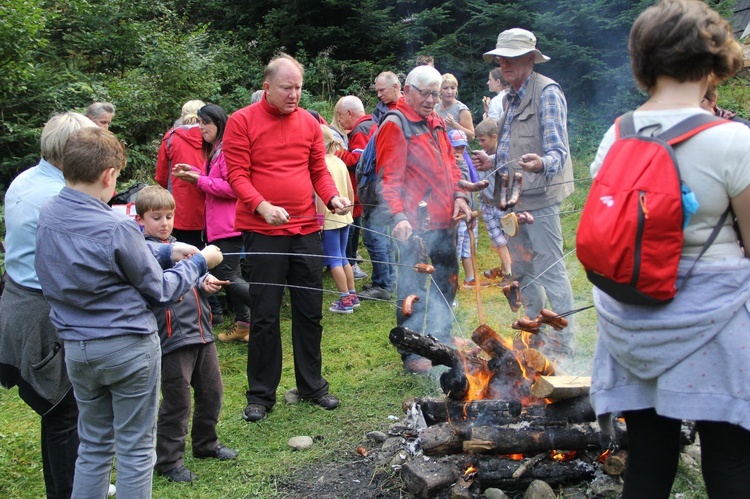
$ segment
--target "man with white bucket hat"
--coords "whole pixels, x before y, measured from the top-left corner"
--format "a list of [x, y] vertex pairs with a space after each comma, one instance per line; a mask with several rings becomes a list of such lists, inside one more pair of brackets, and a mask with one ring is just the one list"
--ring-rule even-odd
[[[492, 157], [481, 151], [475, 151], [473, 161], [478, 170], [488, 171], [503, 166], [495, 175], [496, 185], [503, 173], [508, 173], [510, 178], [518, 171], [523, 176], [521, 200], [515, 205], [516, 212], [529, 211], [534, 217], [535, 223], [521, 225], [517, 235], [509, 239], [508, 246], [513, 262], [513, 274], [520, 283], [525, 315], [534, 318], [549, 300], [549, 308], [559, 313], [570, 311], [573, 307], [572, 291], [563, 256], [563, 241], [559, 213], [560, 203], [574, 191], [572, 163], [569, 152], [567, 125], [567, 104], [560, 86], [554, 81], [535, 72], [533, 66], [551, 60], [536, 48], [536, 36], [529, 31], [519, 28], [511, 28], [499, 34], [495, 49], [482, 55], [486, 62], [498, 65], [511, 88], [503, 103], [505, 114], [498, 122], [500, 137], [496, 154]], [[572, 353], [573, 324], [569, 317], [569, 326], [560, 332], [550, 331], [545, 339], [544, 353], [556, 360]], [[496, 201], [501, 189], [495, 189], [494, 193]]]

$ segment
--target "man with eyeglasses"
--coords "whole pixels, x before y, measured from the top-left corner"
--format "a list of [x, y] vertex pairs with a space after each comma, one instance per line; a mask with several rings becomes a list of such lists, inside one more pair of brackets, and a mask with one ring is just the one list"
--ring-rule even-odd
[[[443, 343], [453, 344], [454, 340], [451, 334], [452, 316], [451, 306], [455, 297], [457, 288], [458, 261], [456, 251], [456, 216], [464, 213], [468, 225], [473, 223], [465, 192], [456, 187], [461, 175], [456, 163], [443, 121], [433, 110], [437, 102], [442, 76], [433, 66], [419, 66], [410, 72], [405, 81], [403, 98], [399, 99], [396, 109], [404, 115], [410, 133], [407, 141], [399, 116], [388, 115], [381, 123], [376, 136], [377, 170], [382, 176], [382, 192], [383, 198], [392, 215], [392, 235], [398, 247], [397, 305], [413, 293], [420, 297], [420, 302], [409, 317], [405, 316], [399, 307], [396, 311], [397, 323], [417, 332], [430, 334]], [[429, 289], [429, 295], [425, 293], [427, 274], [416, 274], [411, 268], [419, 256], [414, 244], [419, 241], [410, 237], [415, 230], [424, 241], [430, 261], [435, 268]], [[405, 369], [414, 372], [425, 372], [433, 367], [429, 360], [412, 354], [401, 354]], [[429, 217], [429, 227], [418, 226], [418, 205], [425, 200]]]
[[[554, 81], [534, 71], [534, 65], [550, 60], [536, 48], [536, 38], [532, 32], [518, 28], [512, 28], [499, 34], [495, 49], [484, 54], [484, 61], [500, 66], [503, 77], [511, 87], [504, 101], [505, 114], [498, 122], [500, 134], [496, 155], [490, 157], [482, 151], [475, 151], [473, 160], [477, 170], [486, 171], [502, 167], [496, 174], [495, 182], [497, 186], [500, 174], [520, 172], [523, 176], [521, 199], [515, 206], [516, 212], [529, 211], [534, 217], [535, 223], [520, 226], [516, 236], [509, 239], [508, 246], [513, 262], [513, 273], [521, 286], [524, 311], [528, 317], [536, 317], [548, 300], [550, 308], [559, 313], [573, 310], [573, 295], [563, 256], [563, 240], [559, 214], [561, 202], [573, 192], [573, 171], [568, 142], [566, 101], [560, 86]], [[572, 353], [573, 321], [568, 317], [569, 326], [561, 332], [551, 331], [545, 333], [545, 344], [541, 350], [556, 361]], [[496, 198], [500, 190], [495, 189]]]

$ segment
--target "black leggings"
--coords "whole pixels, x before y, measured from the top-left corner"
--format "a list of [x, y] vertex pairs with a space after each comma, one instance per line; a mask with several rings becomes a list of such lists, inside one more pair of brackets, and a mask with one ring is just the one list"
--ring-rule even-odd
[[[624, 412], [628, 433], [628, 461], [622, 499], [661, 499], [669, 496], [678, 466], [681, 421], [657, 415], [654, 409]], [[750, 496], [750, 432], [737, 425], [721, 422], [697, 421], [696, 426], [700, 436], [702, 471], [708, 496], [713, 499], [731, 499]]]

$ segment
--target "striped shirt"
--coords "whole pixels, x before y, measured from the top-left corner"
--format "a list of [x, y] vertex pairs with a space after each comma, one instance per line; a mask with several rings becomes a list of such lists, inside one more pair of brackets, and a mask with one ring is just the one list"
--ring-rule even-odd
[[[567, 135], [567, 104], [561, 89], [558, 85], [548, 85], [541, 93], [539, 108], [539, 117], [543, 134], [542, 141], [544, 152], [541, 158], [544, 166], [541, 173], [549, 178], [561, 172], [568, 156], [568, 151], [564, 139]], [[508, 103], [505, 122], [499, 142], [497, 152], [497, 164], [504, 164], [510, 161], [517, 162], [521, 158], [509, 158], [508, 153], [510, 146], [510, 128], [519, 105], [525, 96], [531, 75], [530, 75], [517, 92], [511, 87], [506, 99]]]

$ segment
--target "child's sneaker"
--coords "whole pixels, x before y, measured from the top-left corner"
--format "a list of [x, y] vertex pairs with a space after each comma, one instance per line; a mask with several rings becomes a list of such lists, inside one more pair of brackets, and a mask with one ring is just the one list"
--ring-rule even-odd
[[349, 295], [350, 300], [351, 298], [351, 303], [353, 308], [359, 308], [360, 306], [360, 301], [356, 293], [353, 293]]
[[[344, 303], [344, 299], [348, 299], [348, 296], [336, 301], [328, 310], [335, 313], [344, 314], [353, 314], [353, 307], [350, 305], [348, 309]], [[351, 300], [347, 300], [350, 304], [351, 304]]]

